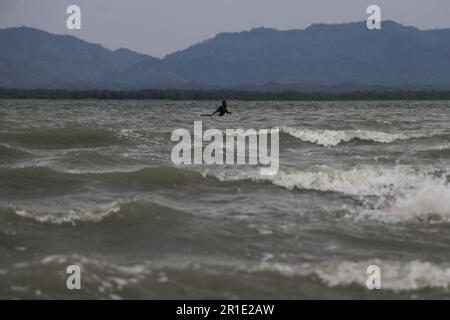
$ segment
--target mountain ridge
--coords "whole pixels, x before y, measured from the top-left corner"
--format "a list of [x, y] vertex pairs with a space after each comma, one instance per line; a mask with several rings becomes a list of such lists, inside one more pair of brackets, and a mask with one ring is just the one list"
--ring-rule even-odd
[[[348, 84], [358, 87], [447, 87], [450, 83], [450, 28], [422, 30], [388, 20], [382, 22], [382, 30], [368, 30], [364, 22], [354, 22], [339, 24], [313, 24], [304, 29], [279, 30], [271, 28], [261, 27], [239, 32], [222, 32], [211, 38], [167, 55], [161, 59], [126, 49], [109, 50], [98, 44], [93, 44], [72, 36], [54, 35], [45, 31], [27, 27], [0, 29], [0, 43], [8, 48], [0, 53], [0, 87], [49, 88], [95, 88], [118, 89], [169, 88], [255, 88], [273, 85], [280, 87], [337, 87]], [[8, 32], [14, 34], [14, 38], [8, 37]]]

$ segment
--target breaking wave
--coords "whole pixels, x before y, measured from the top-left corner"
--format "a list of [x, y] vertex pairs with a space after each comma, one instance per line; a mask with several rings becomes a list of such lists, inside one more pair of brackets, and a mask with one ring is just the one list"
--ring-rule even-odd
[[367, 208], [359, 214], [357, 218], [370, 217], [391, 221], [419, 220], [424, 221], [450, 221], [450, 195], [449, 174], [430, 168], [415, 169], [408, 166], [397, 166], [390, 168], [375, 166], [362, 166], [347, 170], [341, 169], [336, 169], [323, 165], [317, 165], [302, 170], [289, 168], [280, 169], [276, 176], [261, 176], [257, 172], [235, 173], [230, 174], [220, 173], [204, 172], [205, 176], [212, 175], [222, 181], [242, 181], [267, 182], [291, 190], [307, 190], [325, 192], [334, 192], [357, 197], [363, 200]]
[[314, 165], [304, 169], [292, 168], [281, 168], [275, 176], [266, 176], [260, 175], [257, 171], [235, 172], [217, 172], [205, 171], [203, 175], [208, 176], [212, 175], [222, 181], [235, 181], [248, 180], [258, 182], [269, 182], [275, 185], [291, 190], [310, 190], [328, 192], [337, 192], [352, 195], [371, 196], [369, 195], [380, 196], [390, 194], [395, 195], [402, 191], [410, 190], [428, 180], [433, 182], [437, 179], [436, 175], [443, 174], [432, 168], [423, 168], [419, 170], [408, 166], [402, 166], [400, 165], [390, 168], [379, 166], [358, 166], [351, 169], [337, 169], [324, 165]]
[[255, 267], [251, 268], [251, 272], [274, 272], [289, 277], [312, 277], [318, 279], [329, 287], [346, 286], [355, 285], [366, 288], [367, 275], [366, 270], [369, 265], [376, 265], [380, 267], [382, 275], [381, 289], [395, 292], [414, 291], [435, 288], [447, 290], [450, 288], [450, 267], [421, 261], [409, 261], [405, 262], [393, 261], [374, 260], [372, 261], [356, 262], [342, 261], [322, 263], [317, 265], [313, 264], [302, 264], [297, 266], [288, 264], [270, 263], [263, 263]]
[[442, 181], [424, 181], [424, 183], [411, 191], [397, 197], [393, 202], [391, 207], [379, 208], [374, 212], [370, 210], [361, 212], [357, 218], [366, 218], [379, 220], [387, 222], [417, 221], [434, 223], [441, 222], [450, 222], [450, 186]]
[[428, 135], [422, 134], [389, 133], [373, 131], [361, 130], [319, 130], [301, 129], [283, 126], [281, 131], [303, 141], [327, 147], [337, 146], [339, 144], [351, 141], [351, 140], [358, 139], [364, 141], [370, 141], [380, 143], [390, 143], [401, 140], [405, 140], [424, 137]]
[[[401, 261], [375, 259], [355, 262], [343, 260], [314, 263], [301, 263], [297, 264], [273, 262], [247, 262], [235, 259], [220, 260], [197, 257], [196, 261], [186, 257], [169, 258], [162, 260], [143, 260], [136, 262], [117, 261], [112, 262], [105, 258], [97, 257], [90, 257], [76, 254], [68, 255], [59, 254], [46, 256], [28, 263], [14, 265], [11, 269], [0, 270], [7, 274], [14, 272], [15, 276], [30, 277], [30, 270], [52, 269], [75, 263], [84, 270], [88, 270], [84, 283], [89, 286], [104, 288], [94, 294], [115, 294], [109, 297], [120, 297], [122, 289], [135, 287], [145, 280], [163, 282], [170, 278], [173, 272], [179, 271], [199, 273], [206, 277], [211, 274], [215, 277], [225, 276], [237, 272], [255, 277], [271, 274], [274, 276], [320, 282], [329, 288], [344, 288], [352, 286], [367, 290], [367, 268], [372, 265], [379, 266], [381, 271], [381, 289], [396, 293], [415, 292], [430, 289], [435, 289], [447, 291], [450, 289], [450, 266], [446, 264], [439, 264], [421, 260]], [[164, 279], [156, 279], [156, 275], [164, 275]], [[154, 275], [153, 279], [149, 279], [149, 275]], [[100, 272], [104, 276], [97, 276]], [[278, 278], [272, 278], [275, 282]]]
[[[81, 187], [100, 184], [106, 189], [130, 191], [145, 191], [176, 188], [189, 185], [190, 190], [196, 190], [200, 186], [207, 188], [221, 183], [269, 183], [293, 191], [333, 192], [357, 198], [363, 205], [356, 218], [374, 218], [389, 221], [406, 221], [410, 220], [450, 222], [450, 176], [448, 172], [429, 167], [416, 168], [409, 166], [398, 165], [394, 167], [372, 166], [359, 166], [349, 169], [338, 169], [323, 165], [316, 165], [305, 168], [281, 168], [275, 176], [261, 176], [258, 170], [238, 171], [231, 170], [199, 172], [185, 168], [167, 167], [150, 167], [130, 172], [74, 173], [61, 172], [43, 167], [33, 167], [9, 169], [0, 168], [0, 189], [15, 193], [17, 189], [23, 190], [24, 186], [32, 190], [39, 190], [46, 195], [52, 191], [57, 194], [66, 191], [70, 194], [77, 188], [82, 191]], [[112, 213], [114, 207], [100, 208], [100, 212]]]

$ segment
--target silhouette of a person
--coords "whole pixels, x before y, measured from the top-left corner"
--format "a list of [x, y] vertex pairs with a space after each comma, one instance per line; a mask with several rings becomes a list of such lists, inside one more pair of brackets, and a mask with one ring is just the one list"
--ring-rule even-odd
[[226, 100], [224, 100], [223, 99], [222, 104], [215, 112], [211, 114], [206, 114], [201, 116], [212, 116], [216, 114], [217, 113], [219, 113], [219, 116], [223, 116], [226, 113], [231, 114], [231, 112], [227, 110], [227, 107], [228, 105]]

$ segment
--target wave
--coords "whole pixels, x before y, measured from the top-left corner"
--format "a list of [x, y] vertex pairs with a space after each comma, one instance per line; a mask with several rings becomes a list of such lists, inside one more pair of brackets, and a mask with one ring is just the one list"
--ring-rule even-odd
[[[198, 274], [204, 277], [214, 276], [216, 279], [222, 277], [228, 278], [232, 274], [238, 272], [245, 275], [251, 282], [245, 284], [252, 288], [259, 276], [277, 281], [279, 277], [302, 281], [319, 282], [329, 288], [338, 288], [357, 287], [367, 291], [367, 268], [372, 265], [380, 267], [381, 273], [381, 289], [398, 294], [409, 292], [416, 292], [431, 289], [448, 291], [450, 287], [450, 265], [417, 260], [402, 261], [375, 259], [360, 261], [349, 261], [343, 260], [293, 264], [289, 263], [269, 262], [249, 262], [236, 259], [221, 260], [204, 257], [171, 257], [155, 260], [143, 260], [132, 262], [120, 259], [113, 262], [105, 257], [98, 256], [94, 257], [76, 254], [60, 254], [47, 256], [25, 263], [17, 264], [7, 269], [0, 270], [5, 274], [10, 274], [14, 269], [14, 276], [29, 277], [42, 270], [55, 269], [72, 264], [76, 264], [84, 270], [88, 270], [83, 282], [99, 290], [90, 293], [96, 295], [111, 295], [120, 298], [121, 290], [125, 288], [132, 288], [139, 285], [150, 275], [165, 275], [157, 280], [156, 276], [153, 281], [166, 282], [174, 271]], [[272, 277], [266, 275], [271, 273]]]
[[422, 184], [424, 180], [435, 180], [434, 174], [440, 174], [433, 168], [427, 168], [415, 169], [411, 167], [398, 165], [394, 167], [370, 166], [358, 166], [351, 169], [337, 169], [324, 165], [314, 165], [304, 169], [292, 168], [281, 168], [275, 176], [262, 176], [256, 171], [234, 172], [212, 172], [207, 170], [203, 174], [206, 176], [213, 176], [222, 181], [243, 181], [247, 180], [257, 182], [269, 182], [275, 185], [291, 190], [310, 190], [328, 192], [336, 192], [350, 195], [375, 196], [379, 196], [398, 193], [403, 190], [407, 190], [415, 186]]
[[112, 214], [117, 213], [121, 210], [121, 206], [117, 202], [113, 202], [107, 205], [103, 205], [93, 209], [81, 210], [72, 208], [66, 212], [46, 213], [38, 212], [25, 209], [14, 209], [15, 214], [21, 217], [33, 220], [41, 223], [58, 224], [70, 224], [74, 225], [79, 222], [97, 222], [101, 221]]
[[157, 139], [165, 139], [170, 142], [171, 132], [169, 131], [151, 131], [136, 129], [125, 128], [118, 131], [118, 137], [137, 142], [150, 139], [152, 140]]
[[65, 190], [70, 194], [77, 188], [84, 186], [100, 185], [107, 189], [130, 192], [135, 191], [146, 191], [177, 188], [191, 185], [208, 187], [219, 182], [234, 183], [269, 183], [290, 190], [340, 193], [344, 195], [356, 197], [364, 204], [362, 211], [357, 213], [357, 219], [368, 217], [390, 221], [408, 221], [412, 220], [429, 221], [450, 221], [450, 173], [443, 171], [439, 171], [432, 167], [414, 167], [398, 165], [394, 167], [372, 166], [360, 166], [349, 169], [337, 169], [324, 165], [315, 165], [304, 169], [294, 168], [281, 168], [275, 176], [261, 176], [258, 171], [209, 171], [199, 172], [185, 168], [169, 167], [150, 167], [135, 171], [125, 172], [83, 173], [69, 173], [56, 171], [45, 167], [34, 167], [10, 169], [0, 168], [0, 188], [12, 192], [19, 188], [22, 192], [24, 188], [32, 190], [34, 197], [37, 190], [44, 194], [54, 191], [59, 194]]
[[32, 155], [31, 154], [14, 148], [9, 145], [5, 144], [0, 144], [0, 164], [5, 163], [11, 162], [15, 160], [20, 160], [28, 157]]
[[370, 141], [380, 143], [390, 143], [401, 140], [405, 140], [417, 138], [427, 137], [427, 134], [416, 134], [394, 133], [360, 130], [319, 130], [301, 129], [283, 126], [280, 131], [303, 141], [327, 147], [337, 146], [342, 143], [348, 142], [356, 139], [364, 141]]
[[[170, 132], [154, 132], [135, 129], [122, 129], [116, 132], [112, 130], [101, 128], [58, 128], [54, 129], [32, 129], [26, 132], [0, 132], [0, 142], [12, 143], [31, 148], [63, 148], [86, 147], [94, 147], [123, 144], [129, 142], [139, 142], [157, 139], [170, 139]], [[302, 129], [285, 126], [280, 128], [280, 132], [294, 137], [303, 141], [326, 147], [330, 147], [354, 140], [370, 141], [380, 143], [391, 143], [397, 141], [434, 136], [435, 135], [404, 133], [391, 133], [362, 130], [322, 130]], [[252, 133], [244, 133], [244, 136], [252, 135]], [[238, 132], [230, 135], [239, 136]]]
[[157, 167], [149, 167], [134, 171], [128, 171], [93, 173], [85, 173], [63, 172], [54, 170], [47, 167], [0, 168], [0, 188], [11, 191], [20, 189], [22, 193], [27, 190], [31, 192], [36, 192], [40, 190], [43, 192], [50, 191], [63, 192], [66, 190], [70, 192], [84, 185], [91, 185], [95, 182], [103, 183], [104, 186], [114, 188], [121, 187], [125, 190], [141, 189], [152, 190], [161, 188], [180, 187], [178, 186], [194, 183], [205, 183], [201, 173], [192, 170], [166, 166], [159, 166]]
[[434, 159], [450, 158], [450, 145], [449, 143], [441, 145], [433, 146], [432, 146], [423, 150], [420, 150], [418, 153], [423, 156], [430, 157]]
[[390, 206], [373, 210], [364, 210], [357, 215], [357, 220], [362, 219], [371, 219], [386, 222], [394, 222], [417, 221], [434, 223], [443, 222], [450, 223], [450, 186], [442, 181], [425, 181], [415, 189], [396, 198]]
[[251, 272], [273, 272], [288, 277], [310, 277], [318, 279], [329, 287], [348, 286], [355, 285], [367, 289], [366, 283], [368, 276], [366, 272], [368, 266], [375, 265], [380, 267], [382, 275], [381, 290], [389, 290], [397, 293], [407, 291], [414, 291], [437, 288], [447, 290], [450, 288], [450, 267], [421, 261], [409, 261], [405, 262], [395, 261], [373, 260], [372, 261], [352, 262], [347, 261], [327, 262], [316, 264], [301, 264], [297, 266], [293, 265], [276, 263], [263, 263], [247, 270]]
[[35, 129], [25, 132], [0, 132], [0, 141], [5, 141], [9, 143], [13, 143], [32, 148], [50, 148], [90, 146], [101, 146], [124, 143], [124, 140], [112, 131], [107, 129], [92, 128], [58, 128], [56, 129]]
[[88, 174], [85, 176], [93, 177], [109, 184], [129, 186], [144, 187], [153, 189], [168, 187], [179, 187], [186, 184], [195, 183], [200, 183], [204, 182], [203, 179], [202, 174], [196, 171], [186, 169], [167, 166], [161, 166], [157, 167], [148, 167], [136, 171], [126, 172], [113, 172], [94, 174]]
[[54, 194], [54, 193], [59, 194], [66, 192], [71, 192], [82, 185], [83, 181], [78, 177], [69, 173], [59, 172], [46, 167], [25, 167], [21, 168], [0, 168], [0, 189], [4, 192], [9, 193], [14, 197], [18, 196], [22, 197], [28, 195], [40, 197], [40, 196]]
[[[104, 204], [90, 205], [79, 204], [75, 205], [66, 205], [71, 209], [62, 209], [46, 206], [40, 206], [44, 209], [39, 209], [36, 205], [30, 206], [32, 208], [20, 208], [16, 207], [10, 208], [15, 215], [22, 218], [28, 219], [45, 224], [62, 225], [69, 224], [75, 226], [84, 223], [98, 223], [106, 220], [115, 218], [120, 219], [126, 217], [127, 221], [133, 220], [133, 217], [144, 217], [149, 219], [163, 212], [166, 218], [171, 216], [175, 217], [183, 213], [173, 208], [153, 202], [134, 200], [122, 200], [120, 201], [113, 201]], [[123, 220], [119, 223], [123, 226]], [[182, 221], [180, 217], [179, 221]]]
[[[129, 261], [112, 262], [108, 259], [97, 255], [96, 257], [77, 254], [56, 254], [37, 258], [31, 260], [26, 262], [17, 263], [11, 266], [0, 270], [0, 274], [7, 275], [11, 279], [17, 280], [20, 283], [26, 283], [27, 285], [21, 286], [13, 285], [9, 287], [8, 297], [19, 297], [27, 299], [33, 298], [42, 299], [43, 297], [56, 299], [67, 296], [65, 292], [61, 291], [61, 287], [53, 284], [53, 280], [57, 283], [61, 282], [59, 270], [64, 270], [70, 265], [78, 265], [83, 271], [83, 291], [89, 298], [104, 299], [122, 299], [123, 291], [124, 288], [137, 286], [151, 274], [146, 265], [140, 264], [131, 265]], [[49, 281], [48, 277], [42, 277], [38, 274], [51, 274], [55, 277]], [[7, 287], [4, 291], [8, 291]]]
[[258, 172], [218, 173], [207, 171], [203, 172], [205, 176], [213, 176], [222, 181], [240, 181], [267, 182], [291, 190], [301, 190], [325, 192], [334, 192], [357, 197], [364, 201], [366, 207], [357, 215], [357, 219], [368, 217], [390, 221], [408, 221], [412, 220], [429, 221], [450, 221], [450, 186], [448, 182], [450, 176], [448, 173], [425, 167], [418, 169], [407, 166], [397, 166], [390, 168], [378, 166], [361, 166], [346, 170], [333, 168], [325, 165], [316, 165], [304, 169], [286, 168], [281, 168], [276, 176], [260, 176]]

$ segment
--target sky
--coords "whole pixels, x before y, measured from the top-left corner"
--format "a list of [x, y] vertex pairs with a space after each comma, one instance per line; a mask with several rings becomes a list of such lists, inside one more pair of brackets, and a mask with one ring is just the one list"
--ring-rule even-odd
[[[280, 30], [293, 29], [302, 29], [314, 23], [338, 23], [360, 21], [367, 19], [366, 8], [375, 3], [381, 7], [382, 20], [391, 20], [422, 29], [429, 29], [450, 27], [450, 0], [0, 0], [0, 28], [27, 26], [58, 34], [70, 34], [87, 41], [101, 44], [109, 49], [126, 48], [158, 57], [183, 49], [193, 44], [210, 38], [221, 32], [237, 32], [263, 26]], [[68, 30], [66, 26], [66, 7], [74, 4], [81, 7], [81, 30]]]

